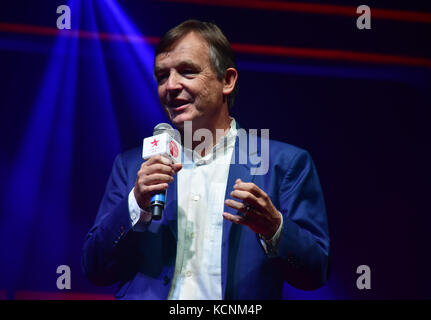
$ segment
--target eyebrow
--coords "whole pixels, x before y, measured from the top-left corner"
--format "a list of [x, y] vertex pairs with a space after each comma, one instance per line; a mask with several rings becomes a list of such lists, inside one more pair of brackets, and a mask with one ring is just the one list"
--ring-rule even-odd
[[[193, 69], [200, 70], [200, 67], [196, 63], [191, 60], [183, 60], [185, 61], [181, 61], [178, 65], [174, 66], [177, 68], [186, 68], [188, 67]], [[154, 69], [154, 74], [156, 75], [164, 70], [166, 68], [162, 68], [155, 66]]]

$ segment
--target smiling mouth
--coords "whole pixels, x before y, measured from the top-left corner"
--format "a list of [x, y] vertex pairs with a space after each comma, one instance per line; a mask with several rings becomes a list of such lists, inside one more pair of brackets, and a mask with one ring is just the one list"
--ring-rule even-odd
[[175, 112], [179, 112], [185, 109], [186, 109], [190, 102], [188, 101], [175, 101], [170, 105], [170, 109], [171, 109]]

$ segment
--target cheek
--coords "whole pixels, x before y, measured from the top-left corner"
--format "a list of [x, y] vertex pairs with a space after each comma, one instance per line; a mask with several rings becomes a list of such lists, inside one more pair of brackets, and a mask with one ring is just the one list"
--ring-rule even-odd
[[207, 101], [214, 101], [219, 96], [218, 92], [219, 93], [221, 89], [220, 83], [218, 81], [214, 81], [214, 80], [210, 81], [207, 79], [202, 79], [198, 82], [198, 86], [195, 86], [200, 89], [195, 91], [197, 93], [196, 95], [199, 99]]
[[164, 101], [165, 97], [165, 92], [167, 91], [165, 91], [163, 86], [158, 86], [157, 90], [158, 92], [158, 94], [160, 101]]

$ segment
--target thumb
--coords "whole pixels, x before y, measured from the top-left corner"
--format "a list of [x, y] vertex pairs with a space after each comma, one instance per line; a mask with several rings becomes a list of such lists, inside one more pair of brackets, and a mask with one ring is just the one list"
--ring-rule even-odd
[[172, 166], [173, 170], [174, 168], [175, 173], [176, 173], [182, 169], [182, 164], [180, 163], [174, 163]]

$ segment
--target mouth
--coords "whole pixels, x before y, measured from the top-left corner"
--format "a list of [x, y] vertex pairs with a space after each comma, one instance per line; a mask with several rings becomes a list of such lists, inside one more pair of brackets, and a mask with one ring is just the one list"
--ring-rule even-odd
[[182, 100], [178, 99], [178, 100], [171, 101], [173, 102], [169, 104], [169, 108], [175, 112], [179, 112], [182, 111], [187, 108], [188, 104], [189, 106], [190, 101], [186, 100]]

